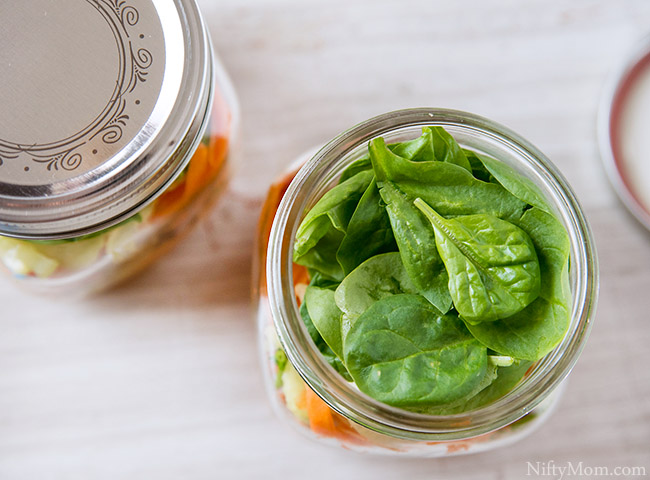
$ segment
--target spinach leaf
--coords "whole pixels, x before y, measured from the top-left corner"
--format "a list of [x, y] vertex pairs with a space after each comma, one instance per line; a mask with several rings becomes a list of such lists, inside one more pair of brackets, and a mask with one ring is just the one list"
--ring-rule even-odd
[[339, 286], [340, 282], [333, 280], [317, 271], [308, 269], [309, 278], [310, 278], [309, 286], [314, 286], [334, 290]]
[[390, 145], [387, 146], [394, 154], [415, 162], [432, 161], [444, 162], [457, 165], [472, 173], [471, 166], [464, 152], [450, 134], [440, 127], [423, 127], [421, 136], [412, 140]]
[[336, 355], [342, 359], [341, 320], [342, 312], [337, 306], [334, 298], [335, 294], [335, 290], [310, 285], [306, 290], [304, 298], [304, 302], [312, 322], [319, 334]]
[[416, 198], [420, 197], [440, 214], [444, 216], [452, 216], [484, 213], [508, 220], [519, 219], [527, 205], [524, 201], [518, 199], [500, 185], [478, 180], [466, 169], [450, 163], [435, 161], [414, 162], [394, 154], [386, 146], [382, 137], [370, 141], [369, 150], [378, 185], [381, 192], [387, 182], [391, 182], [412, 201]]
[[[395, 154], [415, 162], [430, 161], [439, 161], [457, 165], [471, 172], [473, 172], [468, 153], [473, 154], [474, 152], [460, 148], [454, 138], [441, 127], [423, 127], [421, 136], [412, 140], [390, 144], [386, 146]], [[372, 166], [370, 156], [366, 154], [353, 162], [342, 172], [339, 182], [340, 184], [362, 171], [370, 170]]]
[[465, 154], [453, 137], [441, 127], [425, 127], [423, 130], [424, 133], [430, 132], [434, 146], [435, 155], [435, 159], [439, 161], [457, 165], [472, 173], [472, 168]]
[[475, 396], [469, 399], [458, 411], [459, 412], [474, 410], [482, 406], [492, 403], [502, 397], [513, 389], [521, 380], [533, 362], [521, 360], [510, 366], [504, 367], [499, 367], [497, 371], [497, 377], [487, 388], [481, 391]]
[[306, 251], [304, 254], [298, 255], [294, 252], [294, 262], [306, 266], [311, 273], [317, 273], [334, 281], [340, 282], [344, 276], [340, 266], [336, 260], [336, 255], [344, 234], [334, 228], [330, 225], [321, 225], [325, 233], [314, 247]]
[[449, 276], [449, 288], [455, 308], [467, 323], [474, 324], [509, 317], [520, 311], [528, 305], [538, 296], [540, 289], [540, 268], [535, 249], [530, 238], [523, 230], [508, 222], [493, 216], [483, 214], [462, 216], [446, 220], [422, 200], [418, 198], [413, 202], [430, 221], [435, 233], [437, 249], [444, 263]]
[[405, 408], [419, 408], [452, 402], [470, 393], [484, 378], [487, 367], [486, 348], [478, 343], [454, 314], [443, 315], [421, 296], [400, 294], [384, 298], [376, 302], [356, 320], [344, 340], [344, 350], [345, 362], [349, 372], [361, 391], [384, 403]]
[[309, 211], [299, 226], [294, 245], [294, 262], [318, 271], [331, 278], [340, 281], [345, 276], [336, 258], [336, 254], [357, 204], [373, 178], [373, 171], [362, 171], [327, 192]]
[[423, 132], [423, 134], [419, 137], [411, 140], [387, 145], [387, 148], [396, 155], [410, 160], [415, 162], [424, 161], [432, 161], [436, 160], [433, 142], [431, 132]]
[[369, 155], [365, 153], [365, 155], [359, 158], [346, 167], [343, 171], [339, 180], [339, 184], [343, 183], [354, 176], [363, 171], [368, 171], [372, 169], [372, 164], [371, 164]]
[[474, 151], [463, 149], [463, 153], [464, 152], [469, 162], [471, 167], [473, 176], [477, 179], [486, 182], [491, 182], [495, 183], [497, 181], [494, 178]]
[[445, 415], [462, 411], [462, 409], [470, 400], [490, 386], [494, 382], [497, 377], [497, 373], [498, 367], [490, 362], [490, 358], [489, 355], [485, 373], [481, 379], [468, 394], [452, 402], [449, 402], [442, 405], [430, 406], [418, 410], [418, 413], [422, 413], [430, 415]]
[[442, 127], [425, 127], [420, 138], [387, 146], [381, 138], [369, 142], [369, 153], [346, 167], [337, 185], [307, 213], [297, 232], [293, 261], [307, 266], [311, 278], [300, 311], [312, 339], [327, 361], [348, 380], [354, 380], [360, 390], [382, 402], [417, 412], [446, 415], [476, 409], [505, 395], [518, 383], [532, 363], [553, 349], [563, 338], [569, 326], [571, 296], [568, 285], [569, 238], [561, 223], [554, 217], [540, 189], [510, 167], [482, 154], [462, 149]]
[[425, 219], [405, 194], [390, 182], [385, 182], [380, 192], [385, 204], [404, 267], [419, 293], [432, 303], [441, 312], [446, 313], [451, 308], [452, 300], [448, 288], [448, 276], [443, 263], [436, 248], [434, 233]]
[[509, 392], [518, 384], [532, 364], [530, 361], [519, 361], [510, 366], [497, 368], [495, 364], [490, 367], [491, 362], [488, 359], [488, 371], [493, 376], [487, 375], [488, 380], [491, 378], [490, 382], [473, 395], [469, 395], [453, 404], [445, 405], [434, 410], [430, 409], [425, 413], [440, 415], [447, 415], [471, 411], [494, 402]]
[[340, 374], [348, 381], [352, 381], [352, 380], [345, 366], [341, 360], [327, 344], [322, 337], [316, 328], [310, 316], [305, 302], [303, 302], [299, 310], [302, 319], [310, 336], [318, 349], [328, 363]]
[[543, 194], [537, 186], [532, 181], [518, 173], [511, 167], [506, 164], [488, 156], [474, 152], [474, 157], [480, 161], [493, 178], [507, 190], [515, 196], [526, 203], [539, 208], [551, 214], [551, 210]]
[[566, 333], [570, 320], [570, 305], [571, 295], [568, 282], [568, 263], [570, 248], [569, 239], [565, 229], [554, 216], [540, 209], [533, 207], [525, 212], [518, 223], [519, 227], [529, 235], [535, 247], [539, 260], [541, 276], [541, 286], [539, 297], [523, 310], [511, 317], [497, 321], [475, 325], [467, 324], [468, 328], [474, 337], [489, 348], [501, 354], [532, 361], [536, 361], [548, 353], [559, 343]]
[[344, 274], [348, 274], [364, 261], [377, 254], [398, 250], [390, 225], [390, 221], [377, 187], [375, 179], [373, 179], [360, 200], [350, 220], [344, 237], [336, 254], [337, 259], [343, 270]]
[[375, 256], [366, 261], [350, 273], [336, 289], [335, 298], [336, 305], [343, 312], [342, 327], [342, 335], [344, 339], [355, 320], [377, 301], [388, 296], [402, 293], [417, 294], [418, 290], [409, 277], [398, 252], [392, 252]]

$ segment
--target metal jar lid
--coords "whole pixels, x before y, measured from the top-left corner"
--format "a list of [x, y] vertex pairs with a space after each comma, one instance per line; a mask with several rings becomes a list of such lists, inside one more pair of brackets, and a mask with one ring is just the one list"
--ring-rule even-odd
[[600, 106], [598, 122], [598, 135], [601, 157], [611, 182], [620, 198], [628, 209], [646, 228], [650, 229], [650, 137], [649, 133], [650, 129], [650, 35], [636, 45], [619, 68], [611, 77]]
[[0, 2], [0, 155], [0, 234], [25, 238], [65, 238], [93, 232], [115, 224], [135, 213], [169, 185], [184, 167], [199, 141], [206, 123], [211, 100], [212, 60], [210, 42], [194, 0], [30, 0], [23, 2]]

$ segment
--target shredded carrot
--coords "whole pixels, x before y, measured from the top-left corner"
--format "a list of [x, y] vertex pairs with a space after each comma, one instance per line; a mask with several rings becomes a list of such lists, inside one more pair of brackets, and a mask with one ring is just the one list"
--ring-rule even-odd
[[173, 213], [182, 209], [192, 200], [194, 196], [210, 183], [218, 175], [225, 161], [228, 149], [228, 142], [226, 138], [220, 137], [215, 137], [210, 140], [210, 145], [200, 144], [189, 162], [185, 176], [179, 184], [161, 194], [156, 201], [154, 211], [154, 218]]
[[167, 190], [156, 199], [154, 208], [153, 217], [164, 216], [177, 210], [179, 205], [182, 201], [184, 194], [185, 186], [185, 182], [181, 182], [181, 183]]
[[210, 143], [209, 148], [208, 160], [211, 172], [218, 172], [225, 160], [228, 149], [228, 138], [221, 136], [216, 136], [218, 137], [213, 137]]
[[349, 444], [364, 445], [368, 445], [370, 442], [365, 438], [351, 425], [349, 421], [337, 413], [333, 411], [333, 418], [337, 434], [337, 438]]
[[231, 126], [231, 113], [226, 101], [219, 90], [215, 90], [214, 100], [209, 125], [209, 131], [205, 133], [209, 139], [208, 145], [201, 143], [189, 162], [185, 178], [177, 185], [161, 194], [156, 201], [153, 216], [154, 218], [173, 213], [180, 210], [188, 204], [194, 196], [214, 179], [224, 166], [228, 151]]
[[293, 285], [304, 284], [309, 284], [310, 280], [307, 268], [301, 265], [294, 263], [293, 266]]
[[320, 435], [336, 438], [349, 444], [354, 444], [361, 445], [369, 442], [363, 437], [350, 425], [349, 421], [334, 411], [317, 395], [309, 388], [306, 386], [305, 391], [307, 410], [311, 430]]
[[[266, 254], [272, 225], [277, 209], [284, 194], [289, 185], [298, 171], [292, 171], [273, 184], [271, 186], [263, 204], [259, 222], [257, 228], [258, 249], [259, 265], [265, 265], [266, 261]], [[260, 276], [259, 280], [260, 292], [266, 292], [266, 275], [264, 269], [260, 269]], [[294, 265], [294, 275], [296, 271], [296, 265]], [[294, 276], [294, 285], [297, 283]]]
[[447, 445], [447, 452], [449, 453], [453, 453], [461, 451], [468, 451], [470, 446], [470, 442], [453, 442]]
[[337, 436], [337, 432], [331, 410], [328, 405], [309, 388], [305, 388], [307, 408], [310, 426], [311, 429], [316, 433], [327, 436]]
[[185, 202], [195, 195], [210, 179], [210, 166], [208, 162], [208, 147], [201, 142], [189, 163], [185, 179], [185, 187], [183, 199]]

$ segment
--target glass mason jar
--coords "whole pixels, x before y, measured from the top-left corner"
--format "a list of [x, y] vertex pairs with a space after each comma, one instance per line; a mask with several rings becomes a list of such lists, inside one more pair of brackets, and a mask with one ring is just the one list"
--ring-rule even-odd
[[[587, 339], [597, 295], [597, 262], [591, 233], [577, 199], [561, 174], [539, 150], [513, 132], [487, 119], [458, 111], [434, 109], [412, 109], [389, 113], [370, 119], [338, 136], [313, 155], [305, 156], [270, 189], [259, 223], [254, 279], [259, 341], [263, 372], [271, 401], [281, 417], [310, 436], [330, 444], [365, 452], [434, 457], [482, 451], [513, 442], [532, 431], [545, 420], [556, 403], [564, 380], [575, 363]], [[298, 306], [309, 280], [305, 268], [292, 263], [293, 245], [297, 228], [306, 211], [336, 182], [344, 168], [364, 154], [371, 139], [381, 136], [389, 143], [409, 140], [419, 136], [423, 126], [442, 126], [464, 147], [500, 160], [534, 182], [541, 189], [570, 236], [570, 281], [573, 299], [570, 327], [562, 342], [550, 353], [530, 367], [521, 381], [506, 395], [490, 404], [469, 412], [442, 416], [423, 415], [392, 407], [368, 397], [332, 369], [313, 343], [300, 317]]]
[[0, 30], [0, 44], [11, 46], [0, 53], [0, 101], [6, 114], [0, 118], [0, 265], [19, 285], [41, 292], [89, 293], [113, 284], [140, 270], [169, 248], [195, 223], [225, 189], [232, 169], [232, 148], [238, 132], [238, 105], [232, 85], [212, 48], [208, 32], [194, 0], [106, 0], [52, 3], [48, 0], [38, 0], [0, 7], [0, 15], [7, 27]]

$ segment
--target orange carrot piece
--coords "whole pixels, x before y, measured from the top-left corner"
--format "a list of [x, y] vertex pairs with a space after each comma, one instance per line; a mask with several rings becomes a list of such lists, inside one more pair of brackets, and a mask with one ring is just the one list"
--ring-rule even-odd
[[175, 187], [164, 192], [156, 199], [153, 214], [154, 218], [166, 215], [175, 211], [178, 210], [179, 206], [182, 202], [185, 188], [185, 181]]
[[309, 418], [310, 427], [315, 433], [327, 436], [337, 436], [337, 432], [335, 426], [332, 411], [328, 405], [309, 388], [307, 387], [305, 390], [308, 416]]
[[310, 280], [307, 268], [301, 265], [294, 263], [293, 266], [293, 285], [302, 284], [309, 284]]
[[208, 154], [208, 161], [210, 168], [211, 173], [215, 173], [220, 170], [225, 160], [228, 149], [228, 139], [225, 137], [213, 137], [210, 141], [209, 149]]
[[208, 148], [205, 144], [201, 143], [194, 154], [190, 161], [186, 175], [185, 182], [184, 200], [187, 200], [191, 198], [205, 185], [209, 182], [210, 178], [209, 173], [208, 152]]
[[[276, 182], [272, 184], [265, 200], [262, 206], [262, 210], [257, 228], [258, 247], [259, 247], [258, 253], [260, 265], [266, 265], [266, 255], [271, 229], [275, 214], [282, 198], [288, 186], [298, 171], [292, 171]], [[260, 271], [259, 285], [261, 292], [266, 293], [266, 277], [265, 270], [263, 267]], [[294, 272], [296, 271], [294, 264]], [[296, 284], [294, 278], [294, 285]]]
[[362, 445], [369, 443], [349, 423], [349, 421], [334, 411], [317, 395], [313, 392], [310, 388], [306, 387], [305, 392], [306, 402], [309, 421], [311, 430], [320, 435], [336, 438], [346, 443]]
[[336, 430], [336, 434], [337, 438], [350, 444], [363, 445], [368, 445], [370, 442], [365, 438], [356, 430], [352, 426], [349, 421], [336, 412], [333, 412], [333, 417]]

